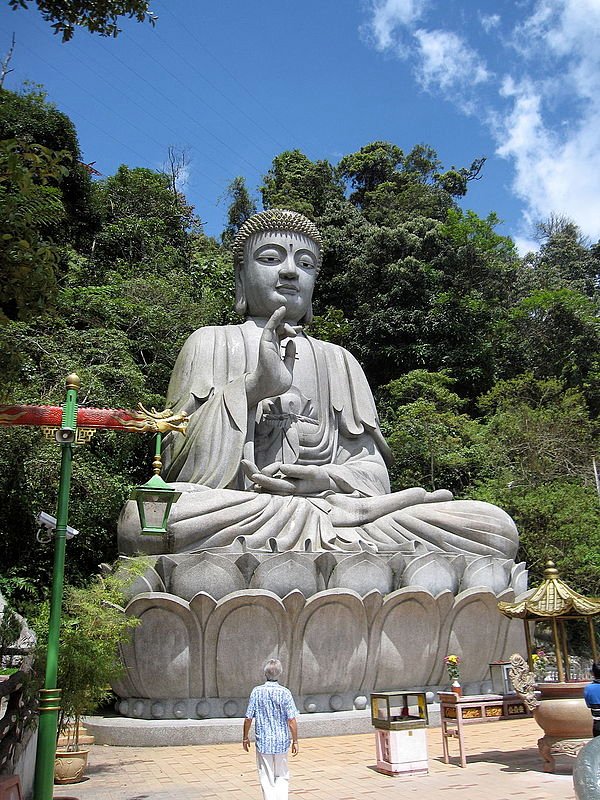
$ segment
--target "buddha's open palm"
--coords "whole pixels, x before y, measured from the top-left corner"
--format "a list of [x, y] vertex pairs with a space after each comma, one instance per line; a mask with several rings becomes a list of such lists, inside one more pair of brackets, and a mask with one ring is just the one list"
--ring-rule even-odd
[[249, 406], [256, 405], [259, 401], [269, 397], [276, 397], [288, 391], [292, 384], [296, 347], [292, 339], [287, 342], [283, 360], [280, 354], [281, 341], [286, 338], [294, 337], [298, 334], [298, 329], [284, 322], [286, 310], [284, 306], [280, 306], [272, 315], [264, 327], [259, 344], [258, 362], [255, 370], [246, 376], [246, 387]]

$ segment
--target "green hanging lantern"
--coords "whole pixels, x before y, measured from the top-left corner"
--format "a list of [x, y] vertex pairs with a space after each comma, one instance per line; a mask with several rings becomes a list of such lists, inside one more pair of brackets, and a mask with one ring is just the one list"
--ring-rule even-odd
[[162, 463], [161, 458], [161, 445], [162, 437], [159, 432], [156, 436], [156, 448], [153, 463], [154, 475], [144, 484], [133, 489], [129, 498], [136, 501], [141, 525], [141, 534], [160, 536], [167, 533], [167, 522], [173, 503], [179, 499], [181, 492], [175, 490], [164, 481], [160, 475]]

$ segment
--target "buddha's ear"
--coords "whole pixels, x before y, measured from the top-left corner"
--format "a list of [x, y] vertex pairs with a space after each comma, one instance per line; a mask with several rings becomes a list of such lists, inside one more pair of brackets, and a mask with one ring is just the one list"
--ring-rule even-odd
[[235, 268], [235, 312], [242, 317], [246, 317], [247, 303], [245, 291], [244, 278], [239, 266]]

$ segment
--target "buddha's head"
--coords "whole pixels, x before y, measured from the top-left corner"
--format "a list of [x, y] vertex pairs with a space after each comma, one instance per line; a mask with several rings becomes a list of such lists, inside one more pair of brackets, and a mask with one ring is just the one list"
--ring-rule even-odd
[[322, 239], [316, 226], [304, 215], [288, 210], [272, 209], [252, 216], [242, 225], [235, 239], [233, 247], [236, 294], [236, 310], [240, 315], [258, 318], [269, 318], [276, 309], [284, 305], [287, 309], [286, 320], [293, 324], [306, 324], [312, 320], [312, 295], [316, 278], [322, 259]]

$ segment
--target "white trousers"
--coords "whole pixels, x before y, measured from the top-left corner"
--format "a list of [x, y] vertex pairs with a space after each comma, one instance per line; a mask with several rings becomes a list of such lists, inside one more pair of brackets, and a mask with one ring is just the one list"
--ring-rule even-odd
[[260, 753], [256, 748], [256, 757], [258, 774], [263, 795], [263, 800], [288, 800], [289, 771], [288, 770], [288, 757], [287, 753], [281, 754], [266, 754]]

